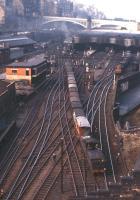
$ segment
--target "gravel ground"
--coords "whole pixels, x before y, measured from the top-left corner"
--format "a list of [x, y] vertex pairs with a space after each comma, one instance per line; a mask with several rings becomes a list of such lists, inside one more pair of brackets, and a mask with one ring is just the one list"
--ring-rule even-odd
[[127, 115], [122, 118], [122, 126], [124, 127], [126, 121], [128, 121], [130, 126], [131, 127], [140, 127], [140, 107], [137, 108], [133, 111], [131, 112]]
[[[122, 134], [123, 138], [124, 145], [123, 148], [123, 154], [129, 170], [131, 173], [131, 171], [134, 167], [136, 161], [140, 156], [140, 131], [137, 131], [137, 133], [132, 133], [134, 132], [127, 134]], [[124, 117], [123, 116], [122, 123], [122, 128], [126, 129], [125, 125], [127, 121], [129, 126], [131, 127], [129, 128], [138, 127], [140, 128], [140, 107], [137, 108]]]
[[127, 166], [131, 173], [131, 169], [135, 168], [134, 167], [134, 165], [137, 159], [140, 158], [140, 133], [139, 135], [137, 134], [123, 134], [123, 138], [124, 144], [123, 149], [123, 153], [125, 160], [125, 161], [127, 164]]

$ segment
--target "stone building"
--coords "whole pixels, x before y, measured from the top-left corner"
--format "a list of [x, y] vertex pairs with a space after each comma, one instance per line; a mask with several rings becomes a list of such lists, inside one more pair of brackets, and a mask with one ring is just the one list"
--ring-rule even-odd
[[73, 2], [72, 2], [68, 0], [59, 0], [58, 9], [58, 16], [69, 17], [73, 17]]
[[42, 4], [42, 8], [45, 8], [41, 10], [43, 10], [42, 16], [46, 15], [47, 16], [59, 16], [72, 17], [73, 15], [73, 2], [72, 2], [68, 0], [41, 0]]

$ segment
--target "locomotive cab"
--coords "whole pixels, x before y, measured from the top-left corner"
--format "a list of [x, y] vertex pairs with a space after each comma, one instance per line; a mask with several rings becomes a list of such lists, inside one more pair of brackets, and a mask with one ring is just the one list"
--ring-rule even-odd
[[91, 135], [90, 134], [90, 125], [86, 117], [84, 116], [77, 116], [76, 118], [75, 112], [73, 115], [77, 131], [79, 135], [83, 137]]
[[105, 163], [106, 163], [104, 155], [101, 149], [97, 147], [99, 143], [97, 139], [90, 136], [86, 136], [82, 138], [84, 143], [85, 143], [88, 156], [90, 160], [92, 165], [93, 173], [95, 173], [96, 174], [105, 172]]
[[105, 171], [105, 160], [104, 155], [101, 149], [95, 148], [97, 149], [90, 150], [92, 149], [88, 149], [87, 151], [89, 158], [91, 161], [92, 166], [93, 170], [93, 173], [97, 174], [100, 173], [104, 173]]
[[84, 137], [82, 138], [84, 143], [85, 143], [86, 149], [88, 150], [92, 150], [96, 148], [97, 148], [99, 142], [98, 141], [98, 140], [90, 136], [86, 136], [88, 137]]

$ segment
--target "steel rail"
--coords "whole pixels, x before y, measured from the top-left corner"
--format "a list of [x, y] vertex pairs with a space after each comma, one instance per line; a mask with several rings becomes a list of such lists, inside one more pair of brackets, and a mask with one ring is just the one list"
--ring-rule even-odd
[[41, 125], [40, 131], [39, 131], [37, 139], [34, 146], [33, 147], [30, 154], [29, 155], [21, 170], [20, 171], [20, 172], [17, 177], [13, 185], [12, 184], [12, 188], [10, 189], [10, 193], [9, 191], [7, 198], [6, 196], [6, 200], [8, 200], [13, 193], [14, 193], [14, 189], [17, 183], [17, 182], [21, 176], [23, 172], [23, 171], [25, 168], [27, 164], [30, 160], [33, 153], [37, 145], [43, 129], [44, 128], [45, 120], [47, 112], [47, 108], [49, 103], [50, 98], [52, 94], [52, 92], [57, 85], [57, 81], [56, 83], [51, 90], [51, 91], [48, 98], [45, 108], [45, 111], [43, 115], [43, 119]]
[[[69, 165], [71, 174], [72, 176], [72, 180], [74, 188], [74, 193], [75, 191], [76, 196], [78, 196], [78, 192], [75, 179], [73, 173], [72, 167], [69, 155], [67, 147], [66, 149], [66, 153], [68, 160]], [[65, 148], [67, 145], [64, 135], [65, 137], [63, 130], [63, 123], [61, 119], [60, 121], [61, 129], [62, 133], [62, 137], [64, 140], [64, 142]], [[64, 101], [64, 114], [66, 110], [65, 109], [65, 98], [63, 95]], [[67, 122], [66, 125], [68, 132], [69, 132], [68, 126]], [[60, 117], [60, 112], [59, 114], [59, 119]], [[70, 143], [71, 145], [71, 140]], [[64, 88], [64, 85], [63, 86]], [[66, 115], [65, 116], [66, 118]], [[73, 149], [72, 150], [73, 152]]]
[[[37, 156], [34, 162], [33, 161], [31, 168], [30, 166], [30, 170], [28, 174], [27, 176], [26, 174], [26, 179], [23, 184], [18, 196], [17, 199], [19, 199], [25, 187], [27, 182], [29, 179], [31, 173], [34, 168], [34, 166], [35, 166], [37, 162], [40, 157], [42, 151], [46, 143], [46, 138], [48, 137], [51, 121], [52, 111], [53, 107], [53, 103], [52, 102], [54, 102], [55, 95], [54, 93], [53, 97], [51, 104], [51, 108], [50, 115], [48, 123], [47, 130], [44, 132], [46, 132], [44, 136], [43, 141], [40, 148], [38, 154], [37, 152]], [[57, 89], [58, 91], [58, 88]], [[42, 130], [41, 131], [42, 133]]]
[[[38, 97], [37, 98], [33, 103], [35, 104], [33, 104], [31, 109], [29, 113], [28, 111], [28, 113], [21, 128], [20, 129], [17, 135], [14, 139], [8, 151], [5, 155], [5, 156], [0, 164], [0, 171], [4, 165], [4, 168], [6, 164], [10, 157], [11, 158], [15, 153], [16, 155], [17, 149], [15, 149], [19, 147], [16, 146], [16, 142], [19, 137], [23, 131], [24, 133], [24, 135], [22, 139], [24, 140], [28, 133], [27, 133], [29, 130], [29, 128], [34, 120], [34, 118], [36, 114], [34, 111], [36, 106], [36, 105], [40, 99], [40, 96]], [[32, 112], [34, 114], [31, 119], [32, 120], [28, 120], [30, 119], [30, 115], [32, 115]], [[24, 125], [27, 129], [26, 132], [22, 130], [24, 130]], [[28, 127], [27, 125], [27, 120], [29, 123]], [[14, 148], [12, 151], [13, 146]]]
[[[101, 106], [105, 100], [105, 96], [107, 92], [108, 88], [112, 87], [111, 86], [111, 84], [113, 80], [114, 79], [110, 80], [109, 81], [104, 87], [104, 90], [102, 91], [100, 96], [99, 107], [98, 111], [99, 113], [99, 131], [100, 145], [101, 150], [103, 151], [103, 143], [104, 141], [102, 139], [102, 135], [101, 120]], [[104, 183], [106, 184], [104, 184], [106, 189], [108, 189], [107, 181], [106, 177], [105, 172], [103, 173], [104, 179]]]
[[[89, 113], [88, 113], [90, 101], [92, 97], [92, 95], [94, 95], [95, 90], [96, 92], [96, 88], [98, 88], [100, 84], [100, 82], [101, 84], [103, 80], [107, 78], [105, 75], [109, 72], [109, 63], [107, 62], [105, 66], [105, 70], [104, 73], [101, 78], [96, 84], [92, 91], [88, 100], [86, 111], [86, 115], [88, 118]], [[109, 75], [108, 74], [108, 76], [109, 76]]]
[[[66, 123], [68, 128], [69, 138], [71, 142], [73, 150], [74, 150], [74, 153], [76, 160], [79, 172], [80, 172], [80, 177], [81, 175], [82, 182], [84, 189], [84, 194], [87, 195], [87, 190], [84, 178], [82, 172], [79, 162], [78, 157], [75, 150], [72, 139], [71, 133], [69, 127], [67, 118], [66, 113], [65, 111], [65, 115]], [[64, 94], [64, 103], [66, 101], [65, 96]], [[64, 139], [65, 143], [66, 143], [66, 142]]]
[[[19, 156], [20, 156], [22, 152], [21, 151], [18, 153], [17, 153], [20, 148], [20, 144], [16, 150], [14, 148], [14, 154], [13, 152], [12, 158], [10, 162], [8, 162], [8, 165], [6, 169], [5, 167], [5, 172], [3, 173], [3, 177], [1, 179], [1, 184], [7, 174], [9, 170], [15, 162], [15, 161], [18, 157]], [[27, 132], [25, 133], [24, 138], [27, 136], [28, 129], [27, 127]], [[33, 110], [34, 112], [34, 107], [33, 106]], [[37, 100], [39, 98], [38, 96]], [[33, 113], [35, 113], [36, 116], [36, 112]]]
[[[47, 137], [44, 138], [43, 143], [41, 146], [41, 148], [34, 162], [34, 163], [31, 168], [29, 173], [26, 178], [26, 180], [23, 185], [21, 190], [20, 191], [19, 196], [18, 194], [18, 199], [19, 199], [23, 192], [27, 182], [29, 179], [30, 175], [34, 168], [37, 163], [37, 162], [39, 159], [43, 150], [46, 143], [46, 138], [48, 138], [49, 135], [49, 131], [51, 123], [51, 117], [49, 118], [48, 127], [46, 131], [46, 135]], [[62, 84], [59, 82], [61, 82], [61, 78], [58, 82], [60, 83], [58, 84]], [[51, 108], [51, 112], [52, 114], [52, 110]]]
[[108, 133], [107, 120], [107, 113], [106, 115], [107, 111], [106, 113], [107, 99], [108, 93], [112, 85], [109, 87], [108, 88], [106, 94], [104, 105], [104, 112], [105, 126], [105, 130], [107, 141], [108, 147], [110, 158], [112, 170], [114, 182], [116, 183], [116, 179], [115, 172], [113, 164], [112, 155], [111, 154], [110, 145]]
[[90, 112], [92, 117], [93, 115], [93, 110], [95, 106], [96, 108], [96, 104], [98, 104], [100, 99], [100, 95], [96, 95], [98, 94], [99, 91], [100, 93], [100, 89], [105, 85], [103, 84], [107, 83], [105, 82], [109, 80], [107, 79], [112, 77], [112, 75], [111, 75], [107, 77], [101, 82], [100, 83], [96, 89], [94, 95], [92, 102], [92, 105], [89, 111], [87, 116], [89, 119], [90, 120], [89, 116], [90, 118]]
[[[57, 174], [51, 182], [50, 184], [49, 182], [49, 185], [47, 189], [49, 190], [46, 191], [45, 189], [45, 196], [39, 200], [47, 200], [49, 194], [54, 186], [60, 175], [62, 171], [61, 172], [61, 167], [57, 172]], [[42, 186], [40, 186], [40, 187], [34, 196], [33, 200], [38, 199], [39, 193], [41, 193], [41, 190]], [[63, 155], [64, 153], [65, 155], [66, 151], [71, 143], [69, 140], [69, 143], [65, 147], [63, 151]], [[65, 166], [68, 161], [68, 157], [66, 155], [65, 161], [64, 159], [63, 167], [65, 167]], [[52, 172], [53, 172], [54, 168], [53, 167], [50, 173], [46, 179], [45, 179], [43, 184], [45, 184], [45, 183]], [[57, 161], [56, 160], [56, 165], [53, 166], [56, 167], [61, 160], [61, 155]], [[70, 157], [73, 151], [71, 148], [70, 151], [69, 155]], [[77, 145], [78, 141], [76, 141], [75, 146]], [[74, 139], [75, 139], [74, 135], [73, 138]]]
[[[98, 104], [95, 110], [93, 112], [92, 110], [91, 124], [91, 132], [93, 128], [92, 129], [93, 125], [95, 116], [101, 104], [104, 100], [105, 96], [101, 99], [103, 100], [100, 102], [100, 98], [98, 101], [96, 101]], [[106, 88], [105, 86], [106, 86], [105, 84], [104, 87], [101, 93], [102, 94], [103, 94]], [[108, 83], [107, 81], [107, 86], [113, 79], [112, 79], [108, 81], [110, 82]], [[94, 105], [96, 105], [95, 103]], [[94, 107], [93, 106], [93, 108], [94, 108]]]

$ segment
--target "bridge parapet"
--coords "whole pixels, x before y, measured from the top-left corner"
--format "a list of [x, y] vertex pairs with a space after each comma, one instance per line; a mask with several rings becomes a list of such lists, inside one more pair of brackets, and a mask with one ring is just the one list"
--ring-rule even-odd
[[79, 18], [75, 18], [63, 17], [49, 16], [44, 16], [44, 20], [43, 18], [44, 24], [45, 22], [58, 21], [63, 21], [61, 20], [66, 21], [76, 22], [81, 24], [85, 26], [86, 28], [87, 26], [87, 19]]
[[[138, 29], [138, 23], [134, 21], [119, 21], [115, 20], [101, 19], [92, 19], [91, 24], [92, 27], [98, 27], [102, 25], [115, 25], [123, 27], [125, 27], [130, 31], [137, 31]], [[67, 21], [76, 22], [81, 24], [85, 26], [86, 28], [87, 26], [87, 19], [81, 18], [75, 18], [65, 17], [49, 16], [44, 16], [43, 18], [44, 24], [45, 22], [54, 21], [61, 21], [59, 20]]]

